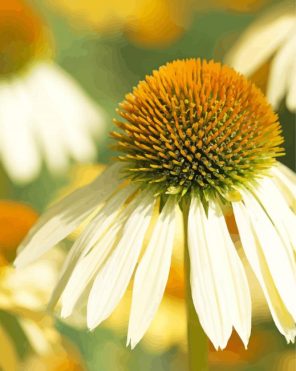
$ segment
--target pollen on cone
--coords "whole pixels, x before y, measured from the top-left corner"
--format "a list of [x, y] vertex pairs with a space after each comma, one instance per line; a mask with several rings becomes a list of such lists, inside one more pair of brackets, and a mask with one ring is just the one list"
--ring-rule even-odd
[[212, 191], [220, 193], [231, 190], [233, 186], [251, 180], [272, 166], [276, 157], [282, 154], [282, 149], [278, 146], [283, 142], [279, 121], [261, 91], [253, 84], [229, 67], [212, 61], [208, 62], [197, 59], [179, 60], [167, 64], [140, 82], [121, 104], [118, 113], [125, 121], [114, 120], [121, 131], [111, 133], [117, 141], [116, 148], [125, 153], [118, 158], [129, 163], [129, 176], [135, 180], [158, 184], [165, 193], [173, 193], [186, 192], [192, 187], [200, 191]]

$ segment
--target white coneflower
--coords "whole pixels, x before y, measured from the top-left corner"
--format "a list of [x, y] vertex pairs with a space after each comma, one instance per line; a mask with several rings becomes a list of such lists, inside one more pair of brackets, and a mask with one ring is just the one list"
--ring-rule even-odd
[[291, 2], [282, 2], [277, 8], [273, 9], [264, 16], [249, 26], [228, 53], [225, 58], [225, 62], [230, 65], [238, 71], [248, 76], [252, 75], [263, 65], [271, 59], [271, 62], [266, 91], [267, 97], [274, 108], [278, 109], [281, 102], [286, 97], [285, 102], [288, 109], [294, 113], [296, 110], [296, 55], [295, 51], [296, 47], [296, 19], [295, 4]]
[[179, 205], [184, 215], [185, 233], [190, 257], [191, 289], [194, 305], [202, 327], [216, 348], [224, 349], [234, 328], [247, 347], [251, 329], [251, 300], [245, 271], [229, 232], [223, 212], [232, 208], [245, 253], [261, 285], [277, 327], [289, 342], [295, 337], [296, 296], [290, 294], [296, 286], [296, 272], [292, 249], [295, 245], [295, 214], [290, 207], [295, 197], [295, 175], [276, 162], [275, 157], [282, 154], [280, 124], [259, 89], [229, 67], [217, 63], [190, 59], [168, 63], [139, 84], [120, 106], [119, 113], [124, 120], [115, 122], [122, 131], [111, 133], [117, 141], [117, 147], [125, 154], [91, 184], [77, 190], [45, 213], [22, 244], [15, 265], [21, 267], [32, 262], [69, 234], [87, 217], [92, 215], [92, 219], [71, 249], [51, 301], [52, 306], [61, 295], [62, 316], [67, 317], [87, 303], [87, 325], [92, 330], [109, 316], [122, 298], [134, 273], [134, 286], [127, 341], [134, 347], [146, 332], [162, 299], [169, 273], [176, 226], [176, 212]]
[[43, 158], [50, 172], [61, 173], [68, 167], [70, 157], [76, 161], [88, 161], [94, 159], [96, 154], [94, 139], [101, 133], [104, 121], [99, 107], [95, 105], [72, 78], [49, 58], [50, 50], [48, 36], [43, 24], [37, 15], [23, 1], [1, 1], [0, 8], [0, 157], [6, 171], [13, 181], [23, 183], [33, 180], [40, 172]]

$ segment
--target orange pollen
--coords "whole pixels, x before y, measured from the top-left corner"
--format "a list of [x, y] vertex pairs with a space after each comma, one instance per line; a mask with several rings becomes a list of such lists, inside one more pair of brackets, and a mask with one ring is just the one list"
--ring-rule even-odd
[[241, 185], [254, 179], [272, 166], [276, 157], [283, 154], [283, 150], [279, 146], [283, 141], [280, 124], [276, 115], [260, 90], [244, 77], [229, 67], [214, 62], [197, 59], [176, 60], [161, 67], [139, 83], [120, 105], [118, 112], [123, 119], [114, 121], [121, 131], [110, 133], [117, 141], [116, 148], [124, 153], [118, 158], [127, 163], [127, 176], [134, 181], [157, 184], [161, 192], [169, 194], [185, 193], [190, 190], [223, 194], [232, 190], [234, 186]]

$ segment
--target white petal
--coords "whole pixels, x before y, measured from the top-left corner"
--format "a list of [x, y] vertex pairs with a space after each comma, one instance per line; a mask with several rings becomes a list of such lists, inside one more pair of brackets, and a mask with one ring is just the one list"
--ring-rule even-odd
[[289, 207], [286, 202], [283, 196], [275, 185], [270, 178], [264, 178], [260, 183], [259, 187], [254, 188], [255, 193], [262, 204], [268, 215], [271, 219], [274, 225], [286, 246], [291, 246], [296, 251], [296, 216]]
[[219, 206], [212, 202], [209, 203], [208, 218], [206, 215], [202, 203], [193, 197], [190, 207], [188, 223], [188, 239], [190, 256], [191, 272], [191, 285], [194, 304], [202, 326], [217, 350], [225, 348], [232, 330], [233, 325], [236, 329], [244, 342], [247, 346], [251, 325], [251, 306], [250, 295], [246, 278], [241, 262], [229, 235], [223, 215]]
[[169, 198], [162, 210], [155, 226], [148, 246], [136, 272], [133, 291], [132, 304], [128, 332], [128, 343], [131, 342], [132, 350], [143, 336], [148, 328], [155, 314], [163, 296], [169, 273], [174, 239], [176, 207], [176, 202], [174, 198]]
[[243, 191], [243, 199], [248, 213], [257, 239], [261, 247], [275, 285], [287, 309], [296, 321], [296, 296], [291, 294], [296, 288], [296, 266], [294, 258], [291, 253], [291, 250], [287, 249], [284, 242], [279, 236], [275, 227], [262, 208], [256, 200], [249, 192]]
[[111, 256], [97, 276], [92, 287], [89, 298], [87, 312], [87, 319], [88, 327], [92, 329], [99, 325], [105, 319], [109, 316], [122, 297], [127, 287], [132, 275], [140, 253], [146, 231], [150, 222], [155, 201], [153, 196], [149, 193], [145, 194], [141, 194], [137, 197], [139, 203], [128, 219], [123, 229], [122, 237]]
[[[64, 289], [66, 287], [62, 297], [63, 301], [62, 316], [66, 317], [70, 315], [76, 302], [79, 298], [83, 290], [98, 271], [101, 263], [109, 253], [116, 239], [117, 232], [123, 224], [125, 217], [118, 217], [121, 207], [126, 200], [135, 190], [135, 186], [131, 185], [117, 192], [107, 203], [88, 225], [84, 231], [76, 241], [72, 247], [64, 266], [61, 275], [52, 295], [50, 302], [49, 307], [53, 307]], [[128, 213], [124, 208], [124, 214]], [[116, 224], [113, 226], [114, 220]]]
[[[36, 125], [36, 130], [39, 134], [39, 138], [44, 148], [46, 160], [50, 169], [54, 172], [62, 171], [67, 165], [67, 158], [71, 156], [78, 161], [88, 161], [93, 160], [96, 154], [96, 150], [93, 136], [99, 137], [102, 131], [104, 124], [104, 118], [99, 108], [90, 100], [73, 80], [61, 68], [51, 63], [39, 63], [34, 66], [27, 82], [32, 96], [36, 102], [36, 106], [34, 110]], [[55, 158], [51, 155], [55, 152]]]
[[[272, 62], [270, 70], [269, 77], [266, 94], [272, 106], [277, 109], [285, 96], [288, 90], [290, 84], [291, 74], [296, 63], [296, 35], [290, 38], [279, 51], [274, 58]], [[296, 98], [294, 95], [294, 101]]]
[[290, 180], [295, 186], [296, 188], [296, 173], [290, 169], [290, 168], [283, 164], [279, 162], [277, 162], [278, 169], [279, 169], [281, 173], [283, 173], [286, 177], [290, 179]]
[[295, 23], [295, 18], [293, 10], [289, 13], [290, 10], [280, 9], [268, 14], [252, 24], [243, 34], [237, 42], [228, 53], [224, 62], [230, 65], [240, 72], [246, 75], [250, 75], [256, 71], [261, 65], [265, 63], [280, 46], [283, 42], [293, 30]]
[[57, 65], [49, 64], [41, 64], [35, 67], [34, 76], [37, 86], [41, 90], [44, 101], [49, 102], [48, 109], [52, 110], [51, 116], [58, 124], [59, 131], [65, 146], [73, 158], [77, 161], [88, 161], [94, 159], [96, 153], [96, 149], [94, 143], [92, 129], [92, 124], [89, 128], [89, 123], [97, 123], [97, 134], [102, 132], [102, 115], [96, 110], [95, 105], [86, 100], [84, 93], [82, 91], [65, 72], [61, 70]]
[[294, 49], [293, 63], [293, 66], [290, 72], [290, 78], [288, 82], [288, 91], [286, 99], [286, 105], [289, 111], [296, 113], [296, 59], [296, 54]]
[[296, 334], [296, 330], [294, 320], [287, 310], [275, 286], [269, 270], [264, 256], [258, 240], [255, 239], [255, 235], [251, 225], [249, 216], [245, 207], [242, 202], [236, 202], [232, 204], [241, 240], [246, 256], [258, 280], [263, 291], [275, 322], [280, 332], [285, 335], [288, 341], [292, 341]]
[[[36, 138], [43, 153], [44, 159], [47, 166], [50, 171], [55, 174], [61, 174], [67, 169], [69, 162], [69, 157], [66, 146], [65, 140], [61, 126], [60, 118], [56, 114], [55, 107], [53, 107], [51, 102], [52, 97], [46, 93], [41, 83], [44, 76], [39, 74], [38, 65], [34, 65], [24, 79], [24, 85], [27, 92], [27, 106], [31, 113], [33, 126]], [[54, 95], [55, 91], [50, 93]]]
[[104, 115], [101, 109], [85, 92], [68, 73], [56, 64], [46, 62], [48, 63], [40, 63], [37, 65], [36, 72], [42, 79], [43, 85], [48, 93], [51, 92], [56, 92], [51, 98], [52, 105], [56, 110], [63, 122], [68, 122], [72, 125], [83, 128], [97, 136], [102, 133], [105, 125], [105, 120]]
[[282, 195], [286, 198], [289, 205], [296, 213], [296, 174], [287, 167], [284, 165], [278, 162], [276, 166], [272, 167], [271, 172], [273, 176], [273, 180], [278, 186], [281, 190], [282, 191]]
[[19, 86], [20, 85], [13, 81], [9, 84], [0, 83], [0, 150], [3, 163], [9, 175], [15, 182], [24, 183], [33, 180], [39, 173], [41, 165], [40, 156], [31, 126], [31, 118], [23, 99]]
[[16, 267], [24, 266], [35, 260], [79, 226], [83, 220], [95, 210], [106, 198], [110, 196], [121, 182], [119, 172], [121, 168], [122, 164], [115, 164], [110, 167], [101, 175], [88, 185], [77, 190], [60, 201], [51, 207], [39, 220], [22, 243], [19, 248], [20, 253], [17, 257], [14, 263]]
[[65, 318], [71, 315], [77, 302], [92, 281], [95, 275], [101, 267], [103, 262], [104, 262], [111, 252], [115, 242], [117, 239], [121, 224], [117, 223], [112, 227], [109, 230], [103, 237], [94, 247], [92, 251], [78, 262], [68, 282], [64, 281], [66, 285], [65, 289], [61, 296], [62, 306], [61, 316]]

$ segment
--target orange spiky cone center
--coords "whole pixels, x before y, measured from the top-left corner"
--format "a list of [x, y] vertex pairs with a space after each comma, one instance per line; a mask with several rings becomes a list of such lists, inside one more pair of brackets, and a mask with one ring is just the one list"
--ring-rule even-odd
[[124, 153], [118, 158], [127, 163], [127, 171], [129, 178], [145, 183], [156, 183], [162, 193], [185, 193], [189, 190], [195, 190], [199, 192], [212, 192], [221, 194], [233, 190], [234, 186], [243, 184], [254, 179], [272, 166], [276, 157], [284, 152], [279, 146], [283, 141], [279, 122], [261, 91], [245, 78], [229, 67], [214, 62], [197, 59], [179, 60], [167, 64], [139, 83], [121, 104], [118, 113], [124, 120], [115, 120], [116, 125], [120, 128], [120, 132], [113, 132], [112, 136], [117, 139], [117, 148]]

